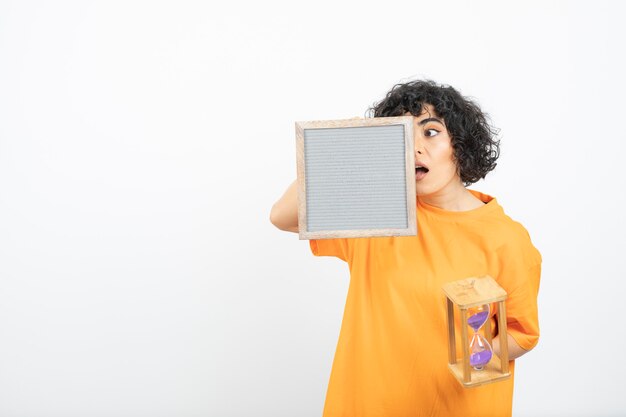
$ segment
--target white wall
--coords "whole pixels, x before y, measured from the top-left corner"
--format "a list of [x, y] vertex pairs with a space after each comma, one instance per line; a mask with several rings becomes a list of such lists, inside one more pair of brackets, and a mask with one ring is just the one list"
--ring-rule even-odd
[[623, 308], [626, 274], [624, 205], [625, 95], [624, 11], [622, 2], [382, 2], [222, 2], [143, 1], [0, 2], [0, 416], [320, 416], [340, 326], [348, 281], [347, 267], [337, 259], [312, 257], [307, 242], [273, 228], [268, 219], [271, 206], [296, 175], [294, 121], [357, 117], [397, 82], [418, 77], [434, 78], [476, 98], [501, 129], [502, 155], [497, 170], [475, 188], [496, 196], [511, 216], [525, 224], [544, 259], [540, 296], [541, 344], [518, 362], [513, 415], [626, 415]]

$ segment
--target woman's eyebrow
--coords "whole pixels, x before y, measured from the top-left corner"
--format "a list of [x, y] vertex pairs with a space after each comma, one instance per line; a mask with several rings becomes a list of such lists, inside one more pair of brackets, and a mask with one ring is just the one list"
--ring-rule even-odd
[[431, 121], [434, 121], [439, 123], [443, 125], [444, 125], [442, 121], [436, 118], [427, 118], [422, 120], [417, 124], [422, 125], [423, 125]]

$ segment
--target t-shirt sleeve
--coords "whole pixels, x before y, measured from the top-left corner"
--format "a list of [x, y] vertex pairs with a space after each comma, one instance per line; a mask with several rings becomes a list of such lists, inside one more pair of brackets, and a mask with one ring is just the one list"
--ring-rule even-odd
[[344, 238], [336, 238], [332, 239], [311, 239], [309, 242], [312, 253], [316, 256], [335, 256], [347, 262], [350, 256], [350, 245], [351, 247], [350, 239]]
[[541, 271], [541, 262], [530, 267], [522, 269], [516, 272], [508, 271], [509, 276], [507, 281], [517, 284], [513, 289], [509, 290], [506, 302], [507, 331], [515, 340], [522, 349], [529, 350], [535, 347], [538, 342], [539, 336], [539, 330], [537, 300]]

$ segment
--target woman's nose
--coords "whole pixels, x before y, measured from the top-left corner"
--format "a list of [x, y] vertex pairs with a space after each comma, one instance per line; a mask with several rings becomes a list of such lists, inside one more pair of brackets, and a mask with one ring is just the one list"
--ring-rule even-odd
[[418, 136], [417, 134], [414, 138], [414, 145], [415, 155], [422, 154], [424, 150], [423, 142], [421, 140]]

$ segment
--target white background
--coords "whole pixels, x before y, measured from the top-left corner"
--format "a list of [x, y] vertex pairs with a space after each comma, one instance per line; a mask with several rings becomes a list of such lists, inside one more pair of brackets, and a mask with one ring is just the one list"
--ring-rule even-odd
[[270, 208], [296, 176], [294, 121], [359, 117], [397, 82], [423, 77], [449, 84], [477, 100], [501, 130], [502, 154], [496, 172], [472, 187], [497, 197], [509, 215], [525, 225], [544, 260], [539, 302], [542, 337], [538, 346], [517, 362], [514, 416], [626, 415], [624, 310], [626, 270], [624, 204], [625, 113], [625, 6], [620, 2], [319, 2], [162, 2], [147, 1], [0, 2], [0, 416], [321, 416], [349, 280], [346, 264], [334, 258], [315, 258], [295, 234], [277, 231], [269, 221]]

